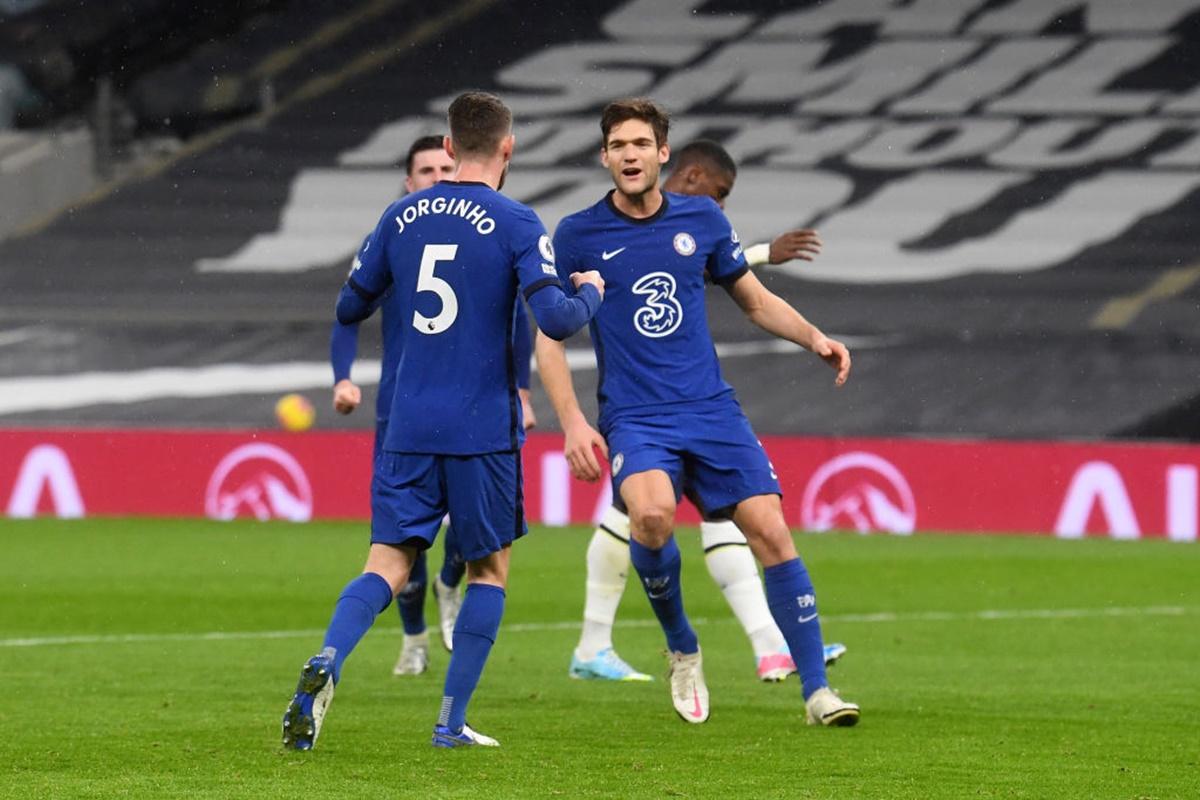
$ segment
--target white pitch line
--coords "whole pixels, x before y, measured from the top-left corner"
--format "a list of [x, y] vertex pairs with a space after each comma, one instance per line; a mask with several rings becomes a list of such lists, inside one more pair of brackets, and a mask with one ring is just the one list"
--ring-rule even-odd
[[1152, 607], [1115, 607], [1095, 609], [1032, 609], [986, 610], [965, 613], [951, 612], [884, 612], [864, 614], [831, 615], [823, 617], [824, 621], [846, 623], [949, 621], [962, 621], [973, 620], [996, 621], [1034, 619], [1062, 619], [1141, 616], [1179, 616], [1196, 611], [1185, 607], [1173, 606], [1156, 606]]
[[[1144, 607], [1078, 608], [1074, 609], [994, 609], [971, 612], [884, 612], [865, 614], [823, 615], [825, 623], [865, 623], [989, 621], [1157, 616], [1179, 616], [1195, 613], [1200, 609], [1180, 606], [1152, 606]], [[108, 644], [279, 639], [315, 637], [324, 634], [324, 629], [301, 629], [294, 630], [152, 634], [80, 635], [0, 639], [0, 648], [32, 647], [62, 645]], [[518, 633], [575, 630], [581, 623], [577, 620], [544, 623], [517, 623], [503, 626], [501, 632]], [[618, 622], [618, 628], [649, 628], [658, 626], [657, 620], [642, 619]], [[692, 618], [692, 625], [733, 624], [733, 619], [712, 620], [705, 618]]]

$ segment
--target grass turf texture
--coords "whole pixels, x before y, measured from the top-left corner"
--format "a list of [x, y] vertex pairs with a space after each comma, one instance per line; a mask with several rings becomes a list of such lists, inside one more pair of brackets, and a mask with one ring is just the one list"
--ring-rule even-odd
[[[675, 718], [662, 677], [661, 637], [636, 581], [628, 587], [615, 636], [620, 654], [659, 678], [648, 685], [572, 681], [566, 673], [581, 611], [586, 530], [536, 530], [516, 547], [504, 627], [471, 708], [471, 724], [503, 742], [500, 750], [440, 751], [428, 746], [448, 656], [437, 649], [430, 673], [410, 679], [390, 675], [400, 640], [397, 613], [390, 607], [350, 658], [316, 751], [283, 752], [278, 725], [304, 659], [316, 651], [334, 599], [366, 555], [362, 525], [44, 520], [0, 523], [0, 666], [5, 688], [0, 713], [0, 796], [26, 798], [650, 797], [859, 798], [1195, 798], [1200, 791], [1200, 700], [1196, 677], [1200, 654], [1200, 548], [1184, 545], [965, 536], [800, 536], [798, 544], [816, 580], [827, 639], [847, 642], [851, 652], [831, 673], [832, 683], [865, 709], [857, 729], [806, 728], [797, 681], [768, 686], [755, 680], [750, 647], [704, 569], [696, 533], [681, 531], [686, 599], [702, 642], [713, 710], [710, 723], [692, 727]], [[99, 641], [27, 645], [18, 638], [101, 637]]]

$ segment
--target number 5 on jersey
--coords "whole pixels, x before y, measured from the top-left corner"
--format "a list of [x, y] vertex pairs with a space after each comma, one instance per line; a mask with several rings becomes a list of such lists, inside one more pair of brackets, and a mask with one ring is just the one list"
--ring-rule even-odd
[[458, 315], [458, 301], [451, 285], [443, 279], [434, 275], [437, 262], [451, 261], [455, 258], [458, 247], [456, 244], [430, 244], [425, 246], [420, 264], [416, 292], [431, 292], [437, 295], [443, 307], [436, 317], [426, 317], [418, 311], [414, 311], [412, 326], [424, 334], [431, 335], [440, 334], [451, 327]]

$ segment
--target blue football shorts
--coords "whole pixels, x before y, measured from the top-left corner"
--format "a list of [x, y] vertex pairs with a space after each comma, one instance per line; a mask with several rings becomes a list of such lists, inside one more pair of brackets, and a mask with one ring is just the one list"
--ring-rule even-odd
[[466, 561], [473, 561], [499, 551], [526, 533], [522, 494], [521, 460], [519, 451], [463, 456], [402, 453], [383, 451], [375, 462], [371, 493], [371, 542], [427, 548], [433, 544], [444, 516], [449, 513], [453, 521], [455, 543]]
[[657, 409], [652, 413], [634, 415], [627, 412], [605, 426], [602, 432], [608, 444], [611, 464], [613, 495], [619, 502], [621, 483], [630, 475], [657, 469], [667, 473], [673, 483], [677, 503], [684, 491], [704, 514], [714, 518], [728, 517], [739, 502], [757, 495], [782, 494], [776, 473], [736, 399], [731, 397], [702, 410], [676, 411]]

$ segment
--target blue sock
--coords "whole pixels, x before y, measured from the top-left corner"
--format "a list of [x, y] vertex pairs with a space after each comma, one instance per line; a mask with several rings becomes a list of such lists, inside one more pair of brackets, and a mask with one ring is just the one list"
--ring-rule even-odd
[[438, 724], [447, 726], [453, 731], [459, 732], [465, 723], [466, 709], [478, 682], [497, 634], [504, 608], [506, 595], [504, 589], [488, 584], [472, 583], [467, 586], [453, 635], [453, 650], [444, 685], [444, 694]]
[[454, 544], [452, 523], [446, 529], [444, 540], [445, 544], [443, 564], [440, 573], [440, 578], [443, 585], [453, 588], [458, 586], [465, 572], [466, 564], [457, 546]]
[[326, 633], [323, 647], [334, 651], [333, 675], [336, 684], [340, 679], [340, 670], [346, 658], [372, 625], [375, 619], [392, 601], [392, 591], [386, 580], [376, 573], [363, 573], [348, 583], [339, 597]]
[[680, 584], [681, 556], [675, 539], [672, 535], [660, 551], [647, 548], [631, 538], [630, 545], [631, 561], [641, 580], [652, 607], [664, 631], [669, 649], [673, 651], [688, 654], [699, 652], [698, 639], [684, 611]]
[[426, 552], [421, 550], [414, 563], [408, 581], [397, 596], [397, 608], [402, 622], [404, 633], [411, 636], [423, 633], [426, 628], [424, 613], [427, 581]]
[[788, 645], [801, 679], [804, 699], [827, 684], [823, 644], [813, 585], [806, 569], [799, 557], [764, 569], [764, 582], [769, 608]]

